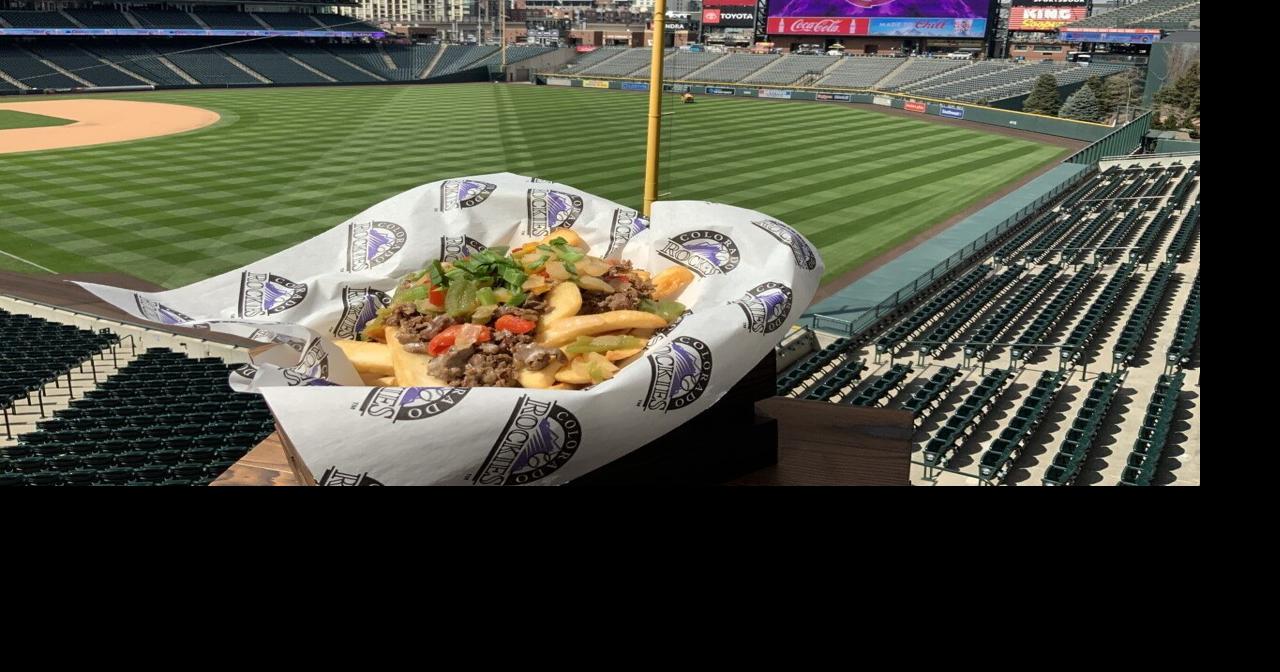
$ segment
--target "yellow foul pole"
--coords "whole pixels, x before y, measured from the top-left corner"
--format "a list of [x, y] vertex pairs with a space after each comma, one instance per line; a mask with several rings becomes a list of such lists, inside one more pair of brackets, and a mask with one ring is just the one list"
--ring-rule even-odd
[[662, 110], [664, 48], [665, 42], [665, 0], [655, 0], [653, 13], [652, 44], [647, 150], [643, 205], [643, 213], [646, 217], [650, 216], [652, 203], [657, 200], [660, 134]]

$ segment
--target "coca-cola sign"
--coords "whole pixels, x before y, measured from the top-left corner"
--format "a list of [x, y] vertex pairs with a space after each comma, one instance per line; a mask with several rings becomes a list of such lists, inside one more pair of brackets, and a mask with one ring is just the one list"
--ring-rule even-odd
[[769, 17], [768, 22], [768, 32], [772, 34], [819, 35], [843, 36], [866, 34], [867, 24], [866, 19], [843, 18], [802, 17]]

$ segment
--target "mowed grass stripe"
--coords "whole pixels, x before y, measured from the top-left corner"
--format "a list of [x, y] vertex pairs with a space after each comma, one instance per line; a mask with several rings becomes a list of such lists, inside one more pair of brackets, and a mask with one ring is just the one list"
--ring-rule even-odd
[[[82, 149], [0, 156], [0, 172], [13, 177], [0, 184], [0, 248], [58, 270], [121, 270], [174, 287], [256, 260], [335, 225], [380, 200], [424, 182], [464, 174], [511, 171], [559, 181], [637, 208], [642, 180], [647, 97], [545, 87], [448, 85], [424, 87], [369, 87], [166, 92], [110, 96], [206, 106], [225, 115], [225, 123], [188, 135]], [[665, 123], [664, 186], [676, 198], [715, 200], [759, 209], [806, 232], [833, 231], [820, 247], [831, 273], [884, 241], [913, 235], [953, 210], [949, 204], [969, 203], [1038, 164], [1033, 157], [1056, 155], [1058, 148], [859, 108], [706, 98], [694, 106], [671, 105]], [[1019, 148], [1026, 158], [986, 166], [981, 161]], [[969, 147], [969, 160], [943, 153]], [[944, 167], [964, 173], [944, 178]], [[0, 259], [0, 268], [18, 266]]]

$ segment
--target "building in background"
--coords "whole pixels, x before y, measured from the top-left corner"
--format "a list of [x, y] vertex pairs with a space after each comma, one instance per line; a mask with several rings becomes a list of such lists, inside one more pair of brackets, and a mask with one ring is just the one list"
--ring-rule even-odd
[[1067, 24], [1089, 17], [1093, 4], [1091, 0], [1012, 0], [1008, 18], [1008, 57], [1016, 59], [1024, 59], [1028, 61], [1066, 61], [1072, 50], [1072, 46], [1060, 39], [1059, 29]]

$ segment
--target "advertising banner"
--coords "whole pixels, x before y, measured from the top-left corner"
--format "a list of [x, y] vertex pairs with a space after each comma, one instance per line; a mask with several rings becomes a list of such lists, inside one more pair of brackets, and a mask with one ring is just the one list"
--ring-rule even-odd
[[752, 97], [756, 97], [756, 89], [752, 88], [741, 88], [736, 90], [736, 95], [743, 96]]
[[831, 93], [821, 92], [815, 94], [815, 99], [821, 101], [851, 102], [851, 94], [841, 93]]
[[985, 35], [991, 4], [989, 0], [778, 0], [769, 7], [768, 28], [770, 33], [809, 35], [850, 35], [927, 36], [980, 38]]
[[924, 102], [911, 100], [906, 102], [903, 108], [909, 112], [922, 113], [926, 112], [927, 108], [926, 104]]
[[727, 7], [736, 8], [749, 7], [753, 9], [756, 7], [756, 0], [703, 0], [702, 5], [703, 8], [723, 8]]
[[547, 84], [553, 86], [571, 86], [572, 84], [571, 80], [564, 78], [558, 78], [552, 77], [547, 79]]
[[753, 27], [755, 23], [755, 7], [726, 7], [724, 8], [704, 9], [702, 15], [702, 24], [722, 27]]
[[1083, 4], [1075, 7], [1056, 4], [1051, 6], [1036, 6], [1028, 7], [1016, 6], [1012, 7], [1009, 20], [1009, 29], [1015, 31], [1030, 31], [1037, 32], [1054, 31], [1064, 25], [1087, 18], [1087, 7]]
[[645, 82], [636, 82], [624, 81], [621, 85], [622, 90], [637, 91], [649, 91], [649, 83]]
[[1096, 28], [1084, 30], [1066, 30], [1061, 32], [1062, 40], [1069, 42], [1117, 43], [1133, 44], [1151, 44], [1159, 40], [1161, 36], [1161, 31], [1145, 29], [1108, 29]]
[[882, 106], [891, 107], [892, 105], [892, 98], [884, 96], [874, 96], [872, 100], [873, 104]]
[[709, 86], [705, 88], [705, 92], [712, 95], [724, 95], [731, 96], [735, 95], [735, 91], [733, 88]]
[[147, 29], [125, 28], [8, 28], [0, 27], [0, 35], [25, 36], [151, 36], [178, 37], [188, 36], [197, 37], [304, 37], [327, 38], [339, 37], [350, 38], [360, 37], [381, 38], [386, 36], [386, 32], [378, 31], [277, 30], [197, 29]]
[[588, 88], [595, 88], [606, 89], [610, 88], [608, 80], [582, 80], [582, 86]]
[[758, 97], [766, 98], [785, 99], [791, 99], [793, 92], [790, 90], [760, 89], [758, 91]]
[[595, 51], [600, 47], [594, 46], [580, 46], [575, 46], [575, 53], [589, 53]]
[[690, 86], [683, 84], [664, 84], [663, 88], [665, 91], [677, 93], [683, 93], [688, 92]]
[[965, 111], [963, 107], [960, 107], [948, 105], [941, 105], [940, 110], [940, 115], [946, 117], [958, 119], [963, 119], [965, 115]]

